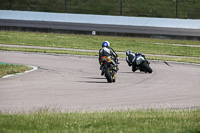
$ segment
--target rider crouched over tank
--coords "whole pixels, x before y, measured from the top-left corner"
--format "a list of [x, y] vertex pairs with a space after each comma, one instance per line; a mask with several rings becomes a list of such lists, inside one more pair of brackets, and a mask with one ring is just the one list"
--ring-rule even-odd
[[145, 73], [149, 72], [147, 73], [152, 73], [152, 70], [149, 66], [150, 62], [144, 57], [146, 56], [141, 53], [135, 53], [130, 51], [132, 50], [127, 50], [126, 53], [126, 61], [131, 68], [132, 65], [132, 71], [135, 72], [137, 70], [144, 71]]
[[117, 64], [119, 64], [118, 61], [118, 56], [116, 52], [110, 47], [110, 43], [107, 41], [106, 41], [102, 43], [102, 47], [99, 51], [99, 59], [100, 69], [102, 72], [101, 75], [104, 75], [104, 71], [102, 71], [103, 68], [102, 63], [101, 65], [102, 61], [101, 62], [102, 57], [104, 57], [105, 56], [111, 59], [112, 64], [115, 66], [116, 70], [120, 70], [119, 69]]

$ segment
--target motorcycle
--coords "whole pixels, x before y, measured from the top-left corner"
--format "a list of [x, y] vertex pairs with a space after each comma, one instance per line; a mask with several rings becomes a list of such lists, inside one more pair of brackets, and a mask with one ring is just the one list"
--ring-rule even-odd
[[136, 70], [138, 70], [142, 71], [146, 73], [149, 72], [147, 73], [152, 73], [152, 70], [149, 65], [150, 64], [146, 59], [145, 57], [144, 59], [144, 55], [143, 57], [141, 53], [138, 53], [136, 57]]
[[116, 80], [116, 74], [118, 70], [119, 69], [115, 66], [114, 65], [109, 57], [104, 56], [102, 57], [100, 63], [101, 61], [101, 71], [102, 71], [101, 75], [103, 76], [104, 75], [109, 83], [115, 82]]

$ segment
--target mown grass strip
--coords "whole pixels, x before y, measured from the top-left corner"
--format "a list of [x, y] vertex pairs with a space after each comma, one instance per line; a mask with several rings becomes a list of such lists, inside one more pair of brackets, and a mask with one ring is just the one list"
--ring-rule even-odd
[[[16, 51], [31, 52], [45, 53], [60, 54], [66, 54], [79, 55], [94, 56], [98, 56], [98, 52], [90, 52], [80, 51], [64, 50], [45, 49], [29, 48], [25, 48], [9, 47], [0, 47], [0, 50], [12, 51]], [[158, 60], [171, 61], [180, 62], [195, 63], [200, 64], [200, 58], [188, 58], [172, 57], [167, 57], [151, 56], [147, 56], [146, 55], [147, 59], [152, 60]], [[125, 58], [125, 54], [119, 54], [119, 57]]]
[[[116, 51], [120, 52], [124, 52], [129, 49], [135, 52], [141, 52], [145, 54], [169, 55], [186, 56], [195, 57], [199, 57], [200, 55], [200, 47], [177, 46], [171, 45], [163, 45], [163, 43], [170, 44], [196, 45], [200, 46], [200, 41], [176, 40], [153, 39], [149, 38], [143, 38], [125, 37], [121, 37], [101, 36], [83, 35], [61, 34], [48, 33], [28, 32], [18, 32], [4, 31], [0, 31], [0, 43], [5, 44], [27, 45], [33, 46], [50, 47], [67, 48], [76, 49], [80, 49], [99, 50], [103, 41], [107, 40], [111, 43], [111, 47]], [[160, 43], [161, 45], [157, 44]]]
[[[72, 46], [73, 48], [73, 44], [77, 45], [84, 44], [88, 44], [83, 46], [94, 47], [95, 45], [96, 44], [98, 48], [99, 46], [103, 41], [107, 40], [111, 40], [111, 43], [116, 44], [113, 42], [123, 42], [122, 45], [127, 43], [127, 41], [132, 42], [130, 41], [137, 43], [153, 43], [157, 44], [159, 43], [163, 44], [164, 43], [169, 44], [173, 44], [200, 45], [200, 41], [190, 40], [177, 40], [163, 39], [149, 38], [129, 37], [109, 36], [101, 36], [83, 35], [63, 34], [53, 33], [49, 33], [31, 32], [27, 32], [9, 31], [0, 31], [0, 43], [11, 44], [27, 45], [42, 46], [52, 46], [50, 47], [57, 46], [55, 47], [63, 46], [61, 47], [68, 46]], [[100, 44], [99, 43], [95, 42], [100, 42]]]
[[46, 49], [30, 48], [25, 48], [9, 47], [0, 47], [0, 50], [11, 51], [15, 51], [30, 52], [45, 53], [60, 54], [65, 54], [80, 55], [95, 56], [99, 55], [98, 54], [97, 52], [92, 52], [78, 51], [66, 50], [62, 50]]
[[145, 56], [148, 58], [146, 59], [155, 60], [167, 61], [180, 62], [193, 63], [200, 64], [200, 58], [187, 58], [173, 57], [165, 57], [151, 56]]
[[127, 133], [134, 133], [132, 132], [141, 133], [145, 132], [152, 133], [164, 133], [162, 132], [169, 133], [188, 133], [186, 132], [196, 133], [200, 132], [200, 110], [199, 109], [195, 110], [149, 110], [127, 111], [116, 111], [112, 112], [108, 111], [102, 112], [82, 112], [84, 113], [79, 112], [65, 113], [58, 112], [40, 111], [27, 114], [26, 113], [10, 114], [6, 114], [0, 113], [0, 132], [10, 132], [8, 133], [17, 132], [23, 133], [30, 132], [59, 132], [71, 133], [84, 132], [91, 133], [95, 132], [104, 133], [118, 133], [122, 132]]
[[[61, 34], [48, 33], [28, 32], [1, 31], [0, 32], [0, 43], [5, 44], [30, 45], [29, 46], [51, 47], [62, 48], [78, 49], [99, 50], [101, 47], [101, 43], [106, 40], [109, 40], [113, 49], [118, 52], [125, 52], [128, 48], [134, 52], [140, 52], [146, 54], [166, 55], [181, 56], [196, 57], [200, 57], [200, 47], [189, 47], [183, 45], [193, 45], [200, 46], [200, 41], [176, 40], [155, 39], [147, 38], [120, 37], [102, 36], [81, 35]], [[31, 48], [16, 48], [0, 47], [1, 50], [18, 51], [35, 52], [48, 53], [63, 54], [67, 54], [97, 56], [99, 53], [91, 52], [85, 52], [65, 50], [52, 50]], [[157, 60], [174, 61], [180, 62], [199, 63], [200, 58], [188, 58], [162, 57], [148, 56], [149, 59]], [[165, 45], [162, 43], [171, 44], [181, 44], [181, 46], [175, 45]], [[124, 57], [124, 55], [119, 55], [120, 57]]]
[[20, 65], [16, 65], [4, 63], [0, 63], [0, 78], [2, 78], [4, 76], [11, 74], [19, 73], [23, 73], [24, 72], [33, 69], [28, 66]]

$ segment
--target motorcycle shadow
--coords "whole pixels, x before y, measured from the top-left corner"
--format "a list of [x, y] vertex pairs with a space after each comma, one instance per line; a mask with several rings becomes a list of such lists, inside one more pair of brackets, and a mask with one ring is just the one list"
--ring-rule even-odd
[[107, 81], [103, 82], [104, 81], [78, 81], [78, 82], [91, 83], [109, 83]]
[[117, 72], [120, 73], [134, 73], [132, 72]]
[[120, 73], [130, 74], [128, 73], [132, 74], [148, 74], [148, 73], [137, 71], [135, 72], [118, 72]]
[[[78, 81], [78, 82], [91, 83], [107, 83], [106, 79], [103, 77], [83, 77], [87, 79], [92, 79], [89, 81]], [[93, 80], [101, 80], [104, 79], [106, 81], [90, 81]]]
[[93, 79], [106, 79], [103, 77], [88, 77], [86, 78]]

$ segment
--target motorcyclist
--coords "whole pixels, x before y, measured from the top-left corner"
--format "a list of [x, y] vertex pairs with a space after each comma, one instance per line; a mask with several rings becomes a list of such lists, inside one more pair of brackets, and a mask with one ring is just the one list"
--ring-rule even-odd
[[[108, 41], [104, 41], [102, 44], [102, 47], [99, 51], [99, 64], [101, 64], [101, 57], [106, 56], [110, 58], [113, 65], [114, 64], [118, 70], [118, 64], [117, 66], [118, 62], [118, 56], [116, 52], [110, 47], [110, 43]], [[100, 66], [100, 70], [102, 70], [102, 66]]]
[[[126, 61], [128, 64], [128, 66], [132, 66], [132, 71], [135, 72], [137, 70], [136, 65], [136, 60], [137, 56], [141, 55], [141, 56], [145, 58], [146, 61], [147, 59], [144, 57], [146, 56], [141, 53], [135, 53], [130, 51], [132, 50], [127, 50], [126, 53]], [[150, 64], [150, 62], [148, 61], [147, 62]]]

